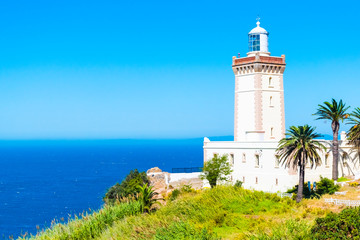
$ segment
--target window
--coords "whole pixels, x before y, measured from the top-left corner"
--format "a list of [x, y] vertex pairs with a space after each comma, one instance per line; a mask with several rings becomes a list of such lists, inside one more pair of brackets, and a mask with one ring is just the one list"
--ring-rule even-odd
[[279, 155], [275, 155], [275, 168], [279, 168], [280, 162], [280, 156]]
[[245, 183], [245, 176], [243, 176], [243, 183]]
[[234, 155], [232, 152], [230, 155], [230, 161], [231, 165], [234, 165]]
[[325, 153], [325, 167], [327, 167], [328, 169], [329, 165], [329, 153]]
[[271, 127], [270, 132], [271, 137], [273, 137], [273, 127]]
[[245, 163], [246, 161], [246, 154], [244, 152], [242, 155], [242, 162]]
[[258, 177], [256, 177], [255, 182], [255, 184], [258, 184]]
[[259, 154], [255, 154], [255, 167], [259, 167], [259, 158], [260, 158]]
[[249, 37], [249, 52], [258, 51], [260, 51], [260, 35], [258, 34], [250, 34]]
[[273, 97], [271, 95], [269, 101], [269, 106], [272, 107], [273, 107]]
[[276, 185], [278, 185], [278, 178], [276, 178]]
[[269, 77], [269, 88], [273, 88], [274, 87], [273, 84], [272, 77]]

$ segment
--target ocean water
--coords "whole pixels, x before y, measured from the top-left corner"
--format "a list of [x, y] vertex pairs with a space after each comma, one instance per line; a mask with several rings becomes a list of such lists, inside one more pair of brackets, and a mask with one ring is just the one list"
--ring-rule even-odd
[[36, 234], [36, 226], [43, 228], [50, 225], [54, 218], [59, 219], [63, 217], [67, 219], [69, 214], [80, 213], [89, 209], [98, 209], [103, 205], [102, 198], [108, 188], [125, 177], [129, 171], [136, 168], [142, 171], [157, 166], [166, 171], [170, 171], [174, 168], [191, 167], [201, 167], [203, 159], [202, 139], [177, 140], [111, 140], [77, 141], [0, 141], [0, 239], [7, 239], [11, 235], [15, 237], [26, 232]]

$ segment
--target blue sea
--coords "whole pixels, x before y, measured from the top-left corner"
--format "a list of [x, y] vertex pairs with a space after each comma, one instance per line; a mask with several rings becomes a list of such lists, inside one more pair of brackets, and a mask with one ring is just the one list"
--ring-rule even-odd
[[11, 235], [16, 237], [26, 232], [36, 234], [36, 227], [44, 228], [50, 226], [52, 219], [68, 218], [69, 214], [77, 214], [90, 209], [97, 210], [103, 205], [102, 199], [107, 189], [124, 178], [131, 170], [136, 168], [142, 171], [157, 166], [163, 170], [171, 172], [172, 168], [201, 167], [203, 161], [202, 138], [197, 139], [175, 140], [112, 140], [26, 141], [0, 141], [0, 239], [7, 239]]

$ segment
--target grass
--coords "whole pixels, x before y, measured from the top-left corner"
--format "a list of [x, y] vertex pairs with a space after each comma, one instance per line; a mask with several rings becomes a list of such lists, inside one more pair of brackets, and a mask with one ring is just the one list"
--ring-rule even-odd
[[344, 177], [341, 177], [337, 179], [337, 182], [344, 182], [352, 180]]
[[[176, 200], [169, 203], [151, 215], [140, 215], [128, 217], [125, 221], [121, 220], [117, 222], [103, 233], [99, 239], [206, 239], [255, 239], [258, 237], [265, 239], [272, 239], [273, 234], [277, 234], [282, 233], [284, 238], [293, 239], [289, 236], [294, 233], [294, 229], [299, 229], [297, 235], [303, 236], [309, 235], [310, 226], [316, 217], [325, 215], [326, 211], [320, 208], [309, 208], [304, 204], [296, 204], [296, 202], [288, 198], [280, 198], [276, 194], [272, 194], [236, 188], [229, 186], [219, 186], [214, 189], [208, 190], [204, 190], [198, 193], [194, 193], [184, 194]], [[293, 224], [301, 224], [301, 228]], [[177, 236], [167, 238], [165, 236]], [[174, 232], [175, 235], [170, 235]]]
[[31, 239], [53, 239], [57, 240], [92, 239], [114, 240], [119, 239], [154, 239], [158, 240], [167, 239], [207, 239], [211, 240], [220, 239], [310, 239], [310, 229], [316, 217], [322, 217], [330, 211], [322, 204], [323, 200], [304, 200], [299, 204], [289, 198], [281, 198], [275, 194], [249, 190], [231, 186], [219, 186], [213, 189], [189, 192], [182, 192], [174, 201], [167, 201], [165, 205], [150, 214], [143, 214], [139, 212], [139, 206], [137, 202], [120, 204], [113, 206], [108, 206], [97, 212], [85, 215], [78, 219], [71, 220], [65, 224], [54, 223], [52, 227], [40, 233], [36, 236], [32, 236]]
[[117, 220], [122, 219], [127, 216], [135, 215], [140, 213], [140, 202], [130, 202], [128, 203], [123, 203], [112, 206], [106, 206], [100, 210], [91, 214], [87, 213], [82, 214], [73, 218], [69, 218], [68, 223], [61, 223], [53, 221], [50, 228], [40, 232], [35, 236], [25, 236], [18, 239], [26, 239], [49, 240], [63, 240], [67, 239], [76, 240], [93, 239], [101, 235], [104, 230], [110, 226]]

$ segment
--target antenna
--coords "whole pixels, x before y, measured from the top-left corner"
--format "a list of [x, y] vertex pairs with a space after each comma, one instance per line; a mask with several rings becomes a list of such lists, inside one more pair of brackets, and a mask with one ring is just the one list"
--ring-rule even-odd
[[260, 19], [259, 14], [256, 19], [257, 19], [257, 22], [256, 23], [259, 28], [260, 24]]

